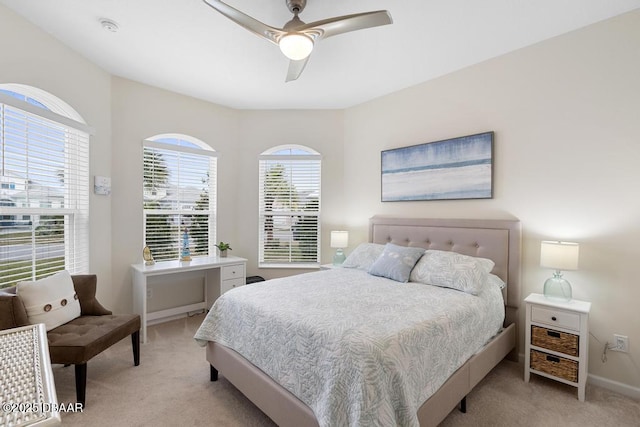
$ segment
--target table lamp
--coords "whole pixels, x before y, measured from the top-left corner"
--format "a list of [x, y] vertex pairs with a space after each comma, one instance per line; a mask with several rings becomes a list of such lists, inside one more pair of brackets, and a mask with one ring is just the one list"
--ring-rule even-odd
[[578, 270], [579, 248], [579, 243], [555, 241], [542, 241], [541, 245], [540, 266], [546, 268], [551, 268], [556, 270], [551, 278], [547, 279], [544, 285], [544, 296], [549, 299], [568, 301], [572, 300], [572, 291], [570, 283], [562, 277], [561, 270]]
[[333, 265], [338, 266], [344, 262], [346, 258], [342, 248], [348, 247], [348, 231], [331, 231], [331, 240], [330, 244], [331, 248], [336, 248], [336, 252], [333, 257]]

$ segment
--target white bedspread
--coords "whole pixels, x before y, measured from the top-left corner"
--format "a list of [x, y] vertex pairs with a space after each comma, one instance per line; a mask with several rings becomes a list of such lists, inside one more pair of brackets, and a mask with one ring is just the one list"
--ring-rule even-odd
[[401, 283], [370, 275], [363, 271], [345, 268], [309, 273], [235, 288], [219, 298], [195, 335], [195, 339], [203, 346], [208, 341], [215, 341], [236, 351], [304, 402], [313, 410], [321, 426], [418, 426], [417, 410], [445, 381], [449, 376], [501, 329], [504, 316], [504, 307], [500, 289], [489, 285], [477, 296], [445, 288], [414, 283]]

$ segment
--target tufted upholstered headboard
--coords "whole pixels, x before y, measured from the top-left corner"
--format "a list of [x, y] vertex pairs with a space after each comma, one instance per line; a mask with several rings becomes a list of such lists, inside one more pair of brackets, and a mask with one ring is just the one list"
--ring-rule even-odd
[[493, 273], [502, 278], [507, 284], [505, 299], [506, 308], [505, 325], [518, 322], [517, 312], [521, 299], [520, 253], [521, 249], [521, 228], [519, 220], [450, 219], [426, 218], [404, 218], [373, 216], [369, 223], [369, 242], [385, 244], [389, 242], [399, 245], [451, 251], [468, 255], [492, 259], [495, 263]]

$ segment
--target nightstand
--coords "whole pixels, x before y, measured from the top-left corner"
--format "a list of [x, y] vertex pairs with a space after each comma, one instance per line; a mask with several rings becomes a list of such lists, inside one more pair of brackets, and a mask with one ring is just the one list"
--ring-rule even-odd
[[578, 388], [578, 398], [582, 403], [585, 398], [585, 390], [588, 372], [588, 318], [591, 306], [590, 302], [576, 300], [566, 301], [558, 301], [546, 298], [540, 294], [531, 294], [525, 299], [526, 307], [526, 326], [525, 371], [524, 378], [525, 382], [529, 382], [531, 372]]

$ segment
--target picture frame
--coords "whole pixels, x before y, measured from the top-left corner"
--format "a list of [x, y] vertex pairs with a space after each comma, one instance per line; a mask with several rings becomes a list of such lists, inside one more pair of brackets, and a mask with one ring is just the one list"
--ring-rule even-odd
[[482, 133], [381, 151], [381, 202], [472, 199], [489, 199], [493, 197], [493, 149], [494, 131]]

